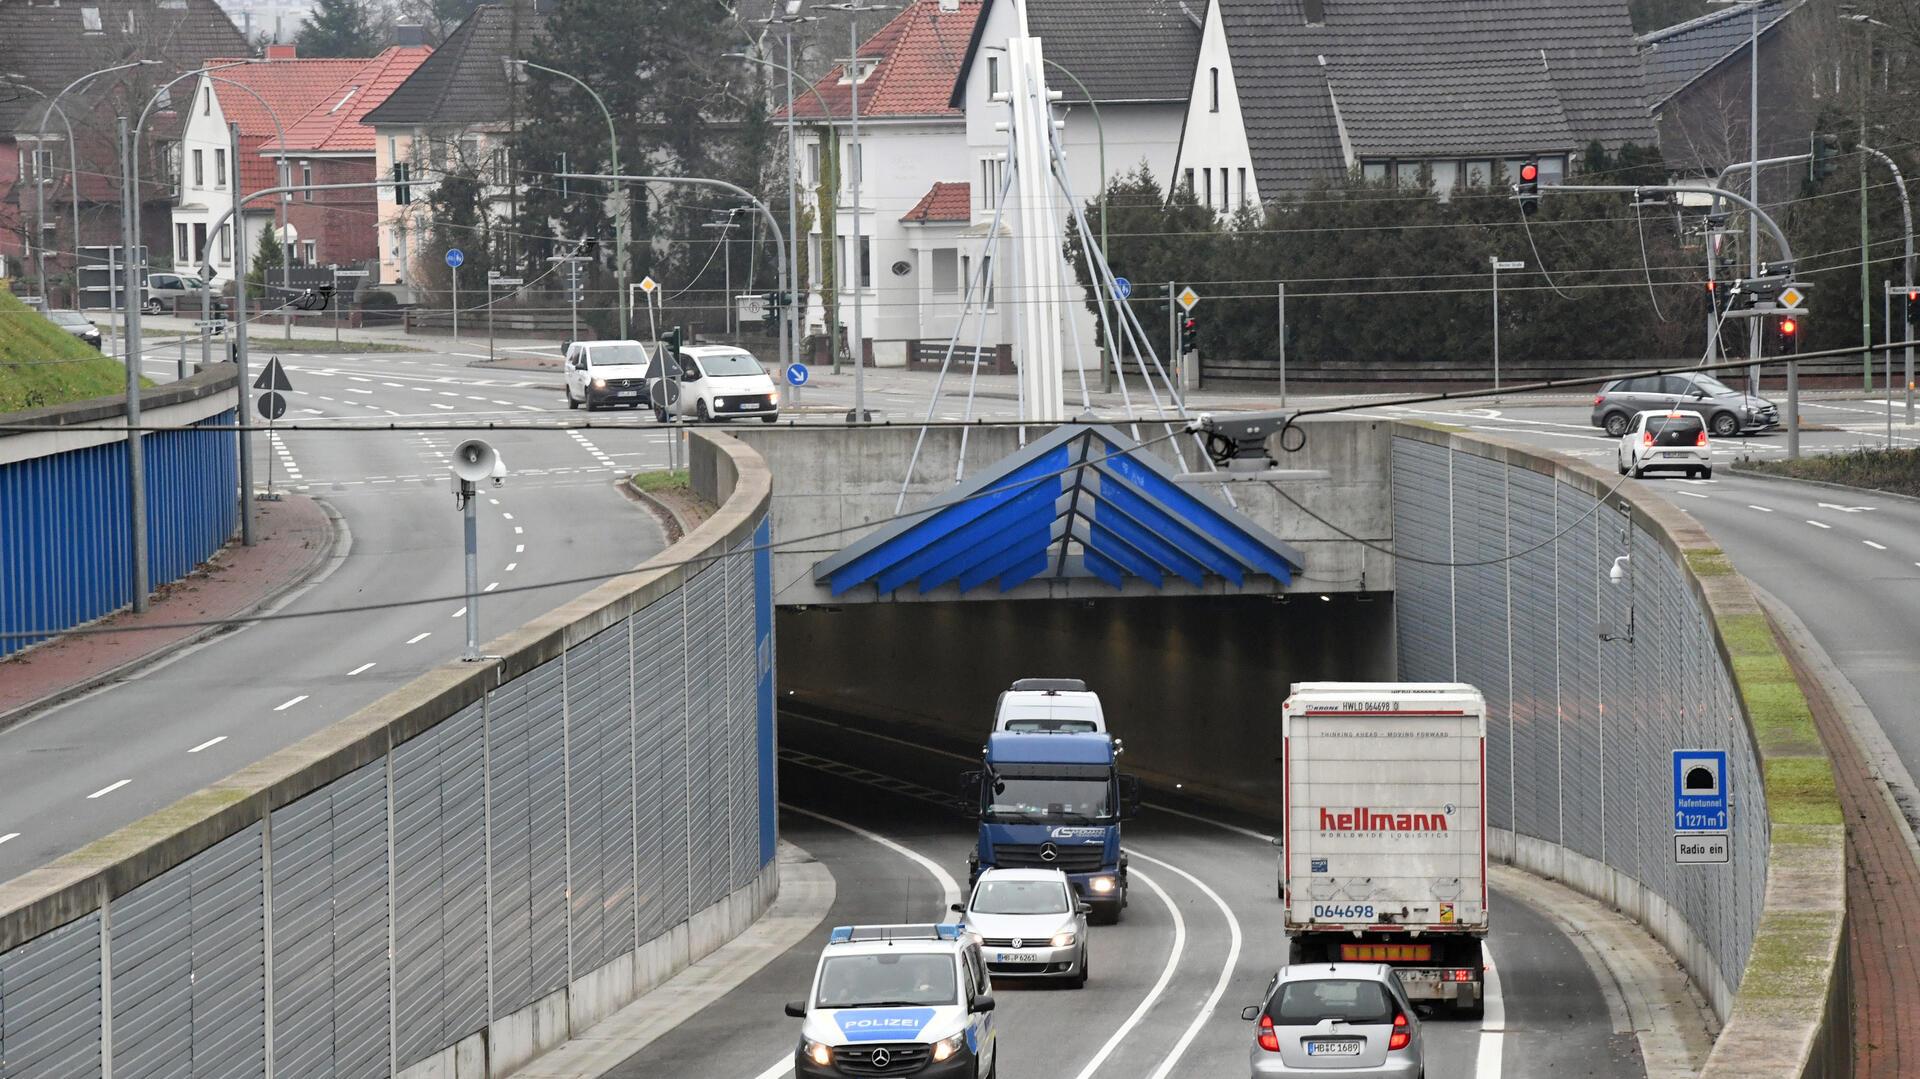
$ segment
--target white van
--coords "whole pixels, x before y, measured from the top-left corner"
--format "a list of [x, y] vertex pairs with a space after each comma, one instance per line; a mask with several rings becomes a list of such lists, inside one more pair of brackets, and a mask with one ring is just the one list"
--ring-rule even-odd
[[590, 412], [604, 405], [618, 404], [638, 408], [649, 405], [644, 373], [649, 357], [645, 346], [635, 340], [599, 340], [595, 341], [573, 341], [567, 345], [564, 362], [566, 399], [570, 409], [585, 405]]
[[[679, 348], [679, 361], [670, 372], [679, 382], [658, 392], [658, 368], [649, 371], [650, 387], [658, 397], [676, 400], [678, 415], [705, 420], [728, 419], [741, 416], [756, 416], [770, 424], [778, 419], [778, 393], [774, 383], [758, 359], [747, 350], [732, 346], [700, 345]], [[655, 405], [656, 416], [664, 419], [664, 406]]]
[[994, 731], [1082, 733], [1107, 731], [1098, 695], [1088, 690], [1084, 681], [1077, 679], [1053, 678], [1026, 678], [1014, 682], [1010, 688], [1000, 694], [996, 706]]

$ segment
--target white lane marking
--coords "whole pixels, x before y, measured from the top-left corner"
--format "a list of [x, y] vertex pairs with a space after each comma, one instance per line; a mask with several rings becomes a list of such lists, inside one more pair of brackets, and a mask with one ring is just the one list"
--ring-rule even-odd
[[1830, 525], [1814, 520], [1809, 519], [1805, 522], [1817, 528], [1826, 529], [1831, 529]]
[[1773, 512], [1772, 508], [1758, 505], [1749, 504], [1747, 508], [1760, 512], [1767, 513]]
[[483, 590], [484, 592], [490, 593], [499, 587], [499, 582], [495, 581], [488, 584]]
[[514, 534], [518, 535], [523, 534], [524, 531], [522, 526], [517, 526], [517, 524], [514, 528]]
[[404, 388], [401, 383], [389, 382], [382, 382], [383, 386], [391, 388]]
[[369, 662], [361, 665], [351, 671], [347, 672], [348, 676], [356, 676], [375, 666], [375, 662]]
[[14, 832], [3, 835], [0, 835], [0, 845], [18, 837], [21, 833]]
[[1121, 1042], [1139, 1023], [1164, 992], [1167, 987], [1184, 951], [1187, 933], [1184, 919], [1178, 907], [1163, 889], [1147, 875], [1134, 870], [1130, 876], [1144, 884], [1161, 900], [1172, 916], [1174, 924], [1174, 937], [1171, 953], [1157, 980], [1133, 1011], [1116, 1029], [1095, 1055], [1077, 1075], [1075, 1079], [1092, 1079]]
[[513, 572], [517, 567], [517, 562], [507, 563], [505, 567], [505, 572]]
[[1218, 1006], [1236, 969], [1242, 945], [1242, 933], [1240, 925], [1227, 903], [1214, 890], [1191, 873], [1172, 864], [1134, 850], [1128, 850], [1130, 856], [1162, 867], [1182, 877], [1202, 892], [1218, 907], [1225, 918], [1230, 932], [1230, 944], [1227, 956], [1215, 985], [1199, 1012], [1158, 1068], [1151, 1074], [1150, 1079], [1166, 1079]]
[[87, 796], [88, 799], [97, 799], [118, 789], [130, 783], [131, 779], [122, 779]]
[[1676, 490], [1671, 493], [1685, 496], [1705, 499], [1711, 497], [1701, 493], [1683, 490]]
[[274, 712], [283, 711], [307, 699], [309, 695], [302, 694], [291, 699], [274, 708]]
[[467, 613], [467, 608], [464, 606], [454, 612], [450, 617], [457, 619], [462, 617]]
[[346, 391], [360, 394], [371, 395], [372, 391], [355, 387], [345, 387]]
[[1154, 803], [1146, 803], [1152, 808], [1158, 811], [1208, 824], [1270, 845], [1277, 837], [1258, 831], [1189, 812]]
[[432, 407], [444, 410], [453, 410], [455, 406], [434, 402], [436, 403], [432, 403]]
[[503, 511], [502, 517], [506, 520], [513, 520], [513, 514]]
[[891, 839], [848, 822], [810, 810], [782, 803], [781, 808], [839, 827], [901, 855], [927, 871], [942, 889], [943, 897], [941, 905], [943, 911], [961, 900], [961, 891], [954, 877], [942, 866], [930, 858]]
[[217, 736], [190, 749], [188, 753], [198, 753], [228, 739], [227, 736]]
[[431, 631], [427, 631], [419, 634], [409, 639], [406, 643], [410, 645], [417, 643], [431, 635]]
[[1501, 1079], [1505, 1016], [1500, 981], [1492, 952], [1483, 945], [1484, 977], [1484, 1002], [1480, 1041], [1476, 1056], [1475, 1079]]
[[1883, 551], [1888, 549], [1885, 546], [1870, 540], [1863, 540], [1862, 542], [1867, 546], [1874, 549]]
[[542, 412], [547, 410], [545, 410], [535, 406], [522, 405], [517, 406], [520, 410]]
[[515, 553], [517, 554], [524, 553], [525, 548], [525, 544], [517, 544], [515, 548]]
[[366, 378], [349, 375], [348, 378], [353, 381], [365, 383], [369, 383], [373, 380]]

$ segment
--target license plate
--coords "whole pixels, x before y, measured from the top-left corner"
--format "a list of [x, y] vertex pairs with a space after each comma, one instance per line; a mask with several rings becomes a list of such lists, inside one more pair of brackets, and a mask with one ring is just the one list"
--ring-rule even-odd
[[623, 390], [618, 392], [617, 396], [622, 397], [634, 397], [638, 396], [638, 390]]
[[1310, 1040], [1305, 1043], [1308, 1056], [1360, 1056], [1362, 1049], [1362, 1044], [1359, 1040], [1347, 1039], [1345, 1040]]
[[1660, 455], [1667, 459], [1678, 459], [1687, 458], [1689, 455], [1683, 452], [1667, 452]]
[[1037, 953], [1025, 952], [1001, 951], [996, 954], [995, 962], [1013, 964], [1032, 964], [1040, 961]]
[[757, 410], [761, 408], [762, 404], [758, 402], [746, 402], [741, 404], [742, 410]]
[[1437, 971], [1430, 970], [1404, 969], [1397, 971], [1399, 978], [1404, 982], [1432, 983], [1437, 984], [1441, 979]]

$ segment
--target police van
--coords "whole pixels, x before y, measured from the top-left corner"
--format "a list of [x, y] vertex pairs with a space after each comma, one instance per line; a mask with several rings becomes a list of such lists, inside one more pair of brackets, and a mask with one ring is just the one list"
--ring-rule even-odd
[[912, 1075], [929, 1079], [995, 1079], [997, 1072], [994, 1002], [986, 966], [978, 946], [953, 923], [835, 927], [824, 948], [807, 999], [786, 1004], [786, 1015], [804, 1020], [795, 1060], [795, 1074], [800, 1077]]

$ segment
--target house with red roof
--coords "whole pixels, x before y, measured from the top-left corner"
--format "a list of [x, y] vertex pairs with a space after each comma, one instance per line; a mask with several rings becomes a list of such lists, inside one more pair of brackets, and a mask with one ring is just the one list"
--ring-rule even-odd
[[[250, 201], [239, 215], [245, 226], [237, 241], [231, 220], [215, 235], [210, 265], [217, 283], [233, 278], [235, 242], [245, 243], [251, 256], [264, 229], [273, 228], [294, 265], [343, 265], [373, 261], [377, 253], [376, 191], [316, 191], [307, 186], [375, 180], [373, 131], [359, 121], [431, 54], [425, 45], [395, 45], [373, 58], [302, 59], [291, 45], [269, 45], [263, 59], [198, 79], [177, 149], [179, 183], [171, 218], [176, 265], [199, 266], [213, 224], [236, 206], [233, 173], [237, 161], [240, 192], [297, 186], [300, 190]], [[229, 128], [238, 127], [237, 159]]]
[[[822, 225], [820, 213], [823, 134], [830, 129], [842, 163], [834, 205], [838, 311], [845, 332], [851, 333], [853, 289], [860, 291], [862, 353], [879, 366], [905, 366], [916, 349], [944, 348], [962, 312], [963, 283], [975, 265], [977, 242], [964, 235], [972, 224], [966, 114], [951, 101], [982, 5], [981, 0], [915, 0], [857, 48], [857, 64], [840, 63], [795, 99], [792, 112], [799, 131], [799, 165], [814, 224], [806, 238], [809, 285], [814, 298], [806, 319], [815, 332], [824, 332]], [[858, 74], [859, 148], [853, 152], [850, 125], [856, 88], [848, 69]], [[985, 345], [996, 345], [1006, 339], [996, 314], [984, 332]], [[852, 176], [861, 168], [860, 206], [853, 206]], [[857, 213], [862, 250], [855, 259], [851, 240]], [[975, 326], [970, 319], [963, 334], [970, 345]]]

